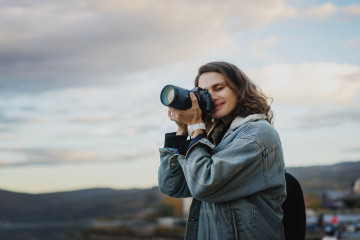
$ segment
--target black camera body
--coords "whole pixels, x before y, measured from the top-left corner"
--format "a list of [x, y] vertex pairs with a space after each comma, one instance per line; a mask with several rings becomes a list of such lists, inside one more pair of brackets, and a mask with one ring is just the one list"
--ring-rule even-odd
[[163, 105], [172, 107], [176, 109], [185, 110], [191, 108], [192, 104], [190, 96], [190, 92], [193, 92], [197, 98], [199, 106], [204, 116], [207, 113], [211, 113], [212, 109], [212, 104], [211, 95], [207, 89], [203, 89], [199, 87], [189, 90], [175, 86], [171, 85], [166, 85], [162, 90], [160, 96], [161, 101]]

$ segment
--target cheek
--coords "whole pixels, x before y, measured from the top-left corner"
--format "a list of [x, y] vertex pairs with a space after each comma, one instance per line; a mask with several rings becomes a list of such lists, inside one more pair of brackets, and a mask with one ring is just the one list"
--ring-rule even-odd
[[238, 99], [237, 95], [233, 94], [230, 100], [231, 104], [229, 105], [233, 106], [231, 107], [235, 109], [238, 103]]

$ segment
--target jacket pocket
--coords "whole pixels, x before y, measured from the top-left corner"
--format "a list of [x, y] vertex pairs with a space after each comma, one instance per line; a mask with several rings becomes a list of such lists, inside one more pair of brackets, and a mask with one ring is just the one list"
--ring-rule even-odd
[[249, 240], [256, 239], [255, 234], [256, 213], [255, 206], [248, 201], [243, 200], [242, 203], [234, 204], [237, 206], [230, 206], [230, 215], [232, 219], [233, 233], [233, 239], [240, 240]]

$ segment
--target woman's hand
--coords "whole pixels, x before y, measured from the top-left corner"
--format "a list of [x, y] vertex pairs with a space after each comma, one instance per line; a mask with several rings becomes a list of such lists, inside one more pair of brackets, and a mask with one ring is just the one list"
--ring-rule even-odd
[[175, 120], [175, 116], [174, 116], [175, 114], [171, 111], [174, 110], [170, 107], [169, 106], [168, 112], [168, 116], [170, 120], [175, 122], [178, 127], [178, 129], [176, 133], [176, 135], [186, 135], [188, 134], [187, 125]]
[[177, 135], [185, 135], [188, 133], [187, 130], [187, 125], [197, 124], [198, 123], [202, 122], [202, 113], [200, 108], [198, 104], [197, 98], [195, 96], [191, 91], [190, 96], [192, 102], [192, 106], [190, 109], [184, 110], [180, 110], [169, 107], [168, 114], [170, 120], [175, 122], [177, 124], [178, 128]]

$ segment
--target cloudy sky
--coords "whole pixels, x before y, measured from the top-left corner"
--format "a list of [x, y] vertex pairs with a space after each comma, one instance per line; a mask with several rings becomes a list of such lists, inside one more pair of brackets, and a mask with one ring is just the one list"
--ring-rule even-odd
[[161, 105], [159, 95], [163, 86], [169, 83], [191, 89], [197, 70], [202, 64], [212, 61], [228, 61], [238, 66], [269, 96], [273, 98], [272, 108], [275, 113], [275, 128], [280, 132], [287, 167], [331, 164], [347, 161], [360, 161], [360, 5], [357, 1], [243, 0], [181, 0], [68, 0], [60, 1], [38, 0], [2, 0], [0, 7], [0, 189], [34, 193], [69, 190], [93, 187], [109, 187], [116, 188], [149, 187], [157, 185], [157, 171], [159, 160], [158, 148], [162, 146], [164, 133], [175, 130], [175, 125], [167, 119], [167, 108]]

